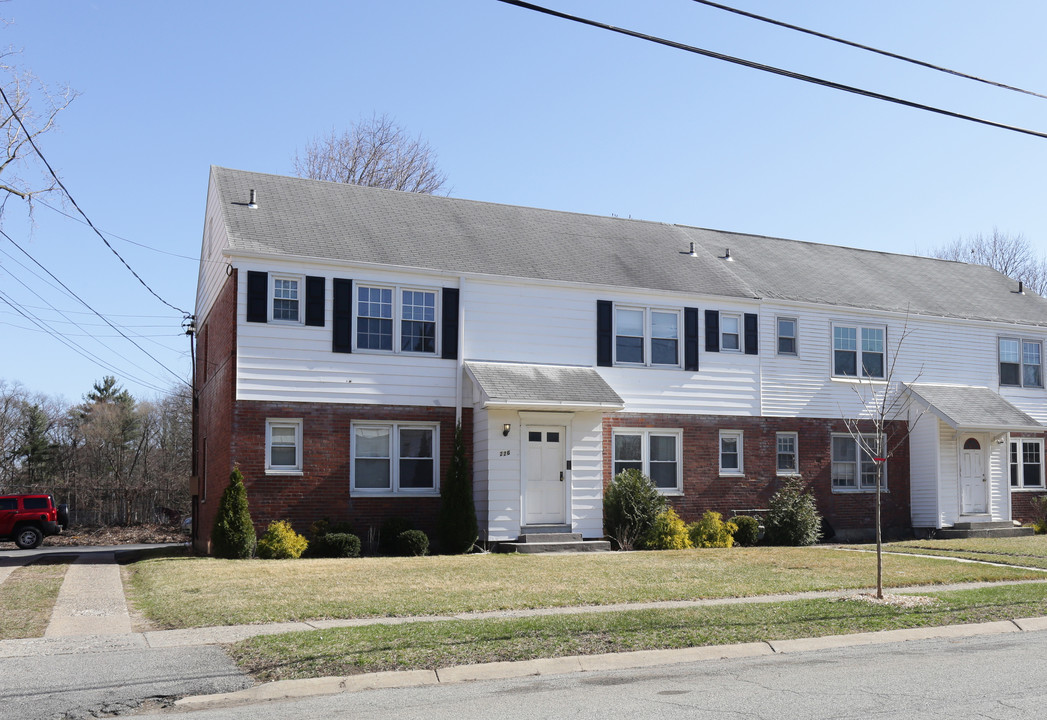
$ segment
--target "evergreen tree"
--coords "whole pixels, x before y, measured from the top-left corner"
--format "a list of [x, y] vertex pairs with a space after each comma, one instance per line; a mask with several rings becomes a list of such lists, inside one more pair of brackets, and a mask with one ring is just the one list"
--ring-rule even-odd
[[256, 537], [249, 511], [246, 489], [243, 483], [243, 475], [236, 466], [230, 475], [230, 483], [221, 496], [212, 535], [212, 551], [217, 558], [244, 559], [252, 557], [256, 543]]
[[461, 423], [456, 426], [452, 458], [448, 474], [441, 486], [441, 507], [438, 528], [442, 551], [446, 553], [465, 553], [472, 549], [478, 538], [478, 528], [472, 490], [472, 484], [469, 472]]

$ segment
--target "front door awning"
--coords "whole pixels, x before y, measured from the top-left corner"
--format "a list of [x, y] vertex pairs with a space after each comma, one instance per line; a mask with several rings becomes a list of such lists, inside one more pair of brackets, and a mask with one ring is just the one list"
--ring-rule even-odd
[[1047, 428], [994, 391], [986, 387], [927, 384], [906, 384], [905, 386], [913, 400], [954, 429], [971, 431], [1004, 432], [1044, 432]]
[[593, 368], [586, 367], [467, 361], [464, 367], [481, 392], [482, 407], [500, 407], [543, 410], [597, 410], [618, 411], [624, 407], [624, 401]]

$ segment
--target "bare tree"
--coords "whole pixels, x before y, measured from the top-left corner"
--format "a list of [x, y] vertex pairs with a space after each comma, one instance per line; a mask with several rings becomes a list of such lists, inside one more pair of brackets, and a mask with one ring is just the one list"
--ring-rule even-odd
[[354, 123], [347, 131], [340, 133], [333, 130], [328, 136], [319, 137], [307, 144], [304, 156], [299, 155], [294, 158], [294, 172], [300, 177], [429, 194], [441, 191], [447, 178], [437, 167], [435, 150], [421, 136], [413, 138], [391, 118], [384, 114]]
[[1013, 279], [1022, 281], [1027, 289], [1040, 295], [1047, 295], [1047, 259], [1041, 254], [1037, 253], [1030, 241], [1021, 234], [1011, 235], [994, 228], [991, 235], [976, 234], [932, 250], [932, 256], [944, 259], [989, 266]]
[[[896, 366], [903, 343], [912, 333], [906, 320], [887, 365], [885, 376], [874, 380], [863, 364], [857, 384], [853, 386], [861, 407], [858, 417], [845, 418], [844, 422], [848, 432], [857, 445], [860, 452], [858, 467], [862, 468], [870, 461], [875, 469], [875, 535], [877, 568], [876, 575], [876, 598], [883, 599], [882, 568], [882, 501], [883, 473], [887, 463], [912, 432], [922, 413], [909, 417], [912, 407], [904, 387], [896, 378]], [[903, 418], [907, 423], [903, 430], [895, 421]], [[909, 382], [916, 382], [922, 374], [922, 370]]]
[[28, 202], [31, 212], [34, 197], [54, 191], [58, 182], [34, 151], [31, 143], [55, 127], [56, 116], [74, 100], [78, 94], [67, 86], [52, 90], [30, 71], [17, 65], [18, 51], [9, 48], [0, 53], [0, 73], [5, 102], [0, 99], [0, 142], [4, 145], [0, 152], [0, 211], [4, 208], [8, 199], [17, 197]]

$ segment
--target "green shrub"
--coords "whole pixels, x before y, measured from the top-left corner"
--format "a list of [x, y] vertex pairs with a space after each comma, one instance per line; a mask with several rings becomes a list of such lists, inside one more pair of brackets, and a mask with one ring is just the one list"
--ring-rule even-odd
[[697, 548], [730, 548], [734, 543], [734, 534], [739, 527], [732, 521], [724, 522], [720, 513], [712, 511], [706, 511], [698, 522], [688, 526], [688, 535], [693, 546]]
[[355, 535], [354, 528], [350, 523], [342, 521], [332, 522], [326, 517], [322, 519], [314, 522], [310, 526], [310, 534], [314, 539], [324, 535], [336, 533], [339, 534], [350, 534]]
[[414, 529], [407, 530], [399, 534], [396, 539], [396, 547], [397, 555], [408, 557], [428, 555], [429, 542], [429, 538], [423, 531]]
[[649, 478], [636, 469], [627, 469], [615, 476], [604, 495], [604, 523], [607, 534], [614, 538], [623, 550], [629, 550], [640, 547], [653, 527], [656, 519], [666, 508], [666, 499], [657, 489]]
[[267, 559], [298, 559], [307, 548], [309, 544], [305, 537], [295, 532], [288, 521], [271, 521], [266, 531], [258, 541], [257, 553], [260, 558]]
[[441, 484], [441, 504], [438, 525], [438, 536], [440, 543], [440, 551], [449, 554], [457, 554], [470, 552], [478, 540], [479, 532], [473, 496], [472, 480], [469, 474], [461, 423], [457, 424], [455, 431], [453, 450], [448, 474]]
[[672, 507], [657, 516], [650, 531], [645, 539], [644, 547], [653, 550], [662, 550], [685, 549], [693, 546], [685, 524]]
[[378, 542], [378, 550], [380, 554], [391, 555], [397, 554], [397, 539], [400, 534], [408, 530], [414, 529], [413, 523], [404, 517], [394, 516], [388, 518], [381, 523]]
[[735, 524], [736, 529], [733, 535], [735, 543], [742, 546], [754, 546], [758, 542], [759, 536], [759, 523], [757, 519], [751, 516], [743, 515], [733, 517], [731, 521]]
[[1032, 518], [1032, 522], [1034, 529], [1037, 534], [1043, 534], [1047, 533], [1047, 496], [1036, 496], [1031, 498]]
[[311, 558], [354, 558], [360, 556], [361, 548], [361, 541], [359, 537], [353, 534], [336, 532], [330, 532], [317, 536], [310, 542], [303, 556]]
[[246, 490], [243, 481], [243, 476], [238, 467], [234, 467], [230, 477], [230, 482], [220, 499], [212, 533], [212, 551], [216, 557], [232, 559], [245, 559], [253, 556], [255, 548], [256, 536], [249, 510]]
[[802, 479], [792, 478], [785, 481], [784, 486], [773, 495], [769, 504], [770, 509], [765, 520], [765, 539], [768, 544], [777, 545], [801, 546], [812, 545], [819, 539], [821, 526], [821, 516], [817, 511], [814, 499], [810, 492], [805, 491]]

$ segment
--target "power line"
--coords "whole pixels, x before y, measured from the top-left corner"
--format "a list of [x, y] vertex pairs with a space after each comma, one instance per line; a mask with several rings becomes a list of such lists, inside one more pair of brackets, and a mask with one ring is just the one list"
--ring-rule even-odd
[[123, 332], [103, 315], [82, 299], [16, 242], [5, 232], [0, 228], [0, 234], [4, 237], [60, 285], [77, 300], [133, 345], [172, 375], [182, 382], [187, 382], [162, 362]]
[[136, 279], [155, 297], [161, 302], [188, 317], [192, 314], [168, 302], [157, 293], [138, 275], [109, 242], [80, 207], [45, 157], [35, 143], [31, 134], [22, 121], [15, 108], [7, 97], [2, 87], [0, 87], [0, 97], [9, 108], [13, 117], [26, 135], [27, 140], [65, 195], [95, 233]]
[[858, 43], [756, 14], [708, 0], [691, 0], [694, 2], [767, 23], [814, 36], [834, 42], [892, 58], [937, 71], [1004, 89], [1037, 97], [1047, 99], [1047, 95], [976, 76], [891, 52]]
[[576, 16], [518, 0], [497, 0], [500, 2], [578, 23], [715, 59], [825, 87], [933, 113], [1010, 131], [1047, 139], [1047, 133], [1006, 124], [939, 108], [791, 71], [731, 56], [701, 48]]

